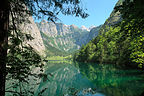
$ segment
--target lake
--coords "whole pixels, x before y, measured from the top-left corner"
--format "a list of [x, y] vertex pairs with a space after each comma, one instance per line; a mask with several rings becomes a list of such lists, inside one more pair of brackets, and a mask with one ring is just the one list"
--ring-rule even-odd
[[73, 95], [82, 96], [140, 96], [140, 95], [144, 90], [144, 77], [142, 71], [138, 70], [122, 69], [110, 64], [96, 64], [84, 63], [60, 61], [50, 61], [52, 62], [48, 62], [45, 68], [46, 71], [44, 72], [47, 74], [47, 78], [42, 78], [41, 82], [38, 88], [35, 93], [35, 96], [45, 96], [75, 96]]

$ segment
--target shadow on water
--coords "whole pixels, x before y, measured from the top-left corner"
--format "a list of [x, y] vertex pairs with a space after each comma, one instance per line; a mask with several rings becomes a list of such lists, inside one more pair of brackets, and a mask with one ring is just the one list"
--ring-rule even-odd
[[[73, 90], [69, 90], [71, 89], [75, 90], [72, 92], [79, 94], [83, 90], [91, 88], [92, 89], [96, 92], [95, 95], [78, 95], [81, 96], [139, 96], [142, 92], [144, 88], [144, 79], [142, 74], [141, 76], [141, 71], [137, 70], [126, 70], [118, 69], [114, 66], [110, 64], [93, 64], [85, 63], [71, 62], [65, 61], [67, 62], [61, 62], [58, 61], [54, 62], [48, 62], [47, 66], [45, 67], [46, 69], [45, 73], [47, 74], [51, 73], [53, 75], [48, 75], [48, 80], [44, 82], [41, 79], [41, 82], [35, 94], [35, 96], [39, 96], [41, 92], [41, 96], [63, 96], [64, 94], [68, 94]], [[72, 96], [70, 95], [66, 95], [64, 96], [67, 96]]]

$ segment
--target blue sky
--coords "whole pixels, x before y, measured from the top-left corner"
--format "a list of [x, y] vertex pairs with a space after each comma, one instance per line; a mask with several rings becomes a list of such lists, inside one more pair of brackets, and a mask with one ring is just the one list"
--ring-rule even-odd
[[81, 0], [83, 3], [84, 8], [86, 8], [89, 10], [87, 11], [90, 16], [88, 18], [84, 19], [80, 18], [81, 17], [68, 16], [60, 15], [58, 16], [59, 18], [62, 22], [63, 23], [67, 25], [75, 24], [76, 25], [79, 27], [81, 27], [83, 25], [87, 27], [93, 26], [91, 25], [97, 26], [104, 23], [106, 19], [110, 16], [110, 14], [112, 11], [115, 5], [118, 1], [119, 0]]
[[73, 24], [79, 27], [81, 27], [83, 25], [87, 27], [87, 28], [91, 26], [97, 26], [103, 24], [108, 17], [110, 16], [110, 14], [112, 11], [115, 5], [118, 1], [119, 0], [81, 0], [82, 2], [83, 7], [88, 9], [86, 10], [88, 11], [86, 11], [89, 15], [90, 16], [85, 19], [80, 18], [82, 17], [69, 16], [61, 15], [63, 14], [58, 15], [58, 18], [62, 21], [60, 22], [67, 25], [71, 25]]

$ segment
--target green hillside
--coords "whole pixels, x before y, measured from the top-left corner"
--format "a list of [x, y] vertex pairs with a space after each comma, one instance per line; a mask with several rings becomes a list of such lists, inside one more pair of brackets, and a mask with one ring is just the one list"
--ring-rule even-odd
[[143, 67], [144, 63], [144, 18], [143, 19], [144, 13], [143, 9], [144, 11], [143, 1], [141, 0], [137, 1], [135, 0], [132, 2], [128, 0], [122, 3], [123, 0], [119, 0], [119, 1], [116, 6], [115, 9], [105, 23], [100, 30], [100, 34], [94, 39], [87, 44], [87, 45], [82, 47], [79, 51], [80, 52], [76, 53], [74, 58], [76, 61], [87, 62], [94, 62], [109, 63], [118, 64], [124, 66], [134, 66], [132, 67], [138, 66], [141, 68]]
[[56, 55], [61, 56], [65, 56], [69, 54], [56, 48], [50, 45], [49, 42], [53, 43], [54, 44], [52, 39], [50, 38], [42, 32], [41, 31], [41, 35], [43, 39], [44, 44], [46, 48], [46, 55], [49, 56], [58, 56]]

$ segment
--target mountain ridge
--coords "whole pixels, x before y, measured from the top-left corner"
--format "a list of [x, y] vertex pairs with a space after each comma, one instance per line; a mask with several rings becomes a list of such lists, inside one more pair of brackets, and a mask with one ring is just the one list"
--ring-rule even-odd
[[[42, 21], [38, 23], [37, 21], [36, 23], [41, 33], [42, 34], [47, 36], [43, 37], [42, 37], [45, 43], [46, 43], [59, 50], [67, 52], [73, 52], [80, 48], [81, 46], [86, 44], [87, 43], [92, 39], [88, 37], [91, 35], [91, 32], [87, 30], [86, 26], [84, 29], [80, 28], [73, 24], [71, 25], [66, 25], [62, 23], [56, 23], [50, 22], [43, 20]], [[93, 27], [96, 29], [98, 28], [97, 32], [96, 30], [95, 32], [96, 32], [95, 36], [90, 36], [93, 38], [97, 35], [99, 28], [99, 26], [97, 27]]]

